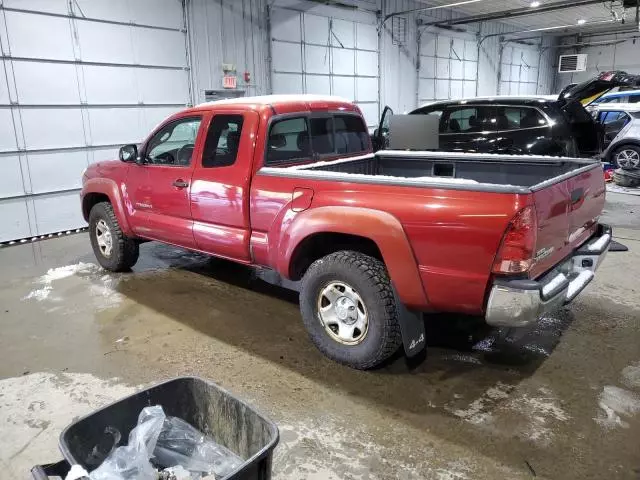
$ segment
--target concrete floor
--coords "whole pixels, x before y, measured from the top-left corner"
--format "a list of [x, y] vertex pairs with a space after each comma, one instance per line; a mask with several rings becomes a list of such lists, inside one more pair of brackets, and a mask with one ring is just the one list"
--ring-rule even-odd
[[468, 319], [447, 316], [427, 319], [429, 351], [425, 361], [408, 364], [401, 355], [383, 369], [367, 372], [354, 371], [326, 360], [308, 341], [299, 316], [296, 295], [256, 281], [245, 268], [154, 243], [145, 244], [133, 273], [114, 276], [96, 267], [86, 233], [0, 250], [0, 379], [0, 478], [26, 478], [31, 465], [58, 459], [57, 438], [62, 428], [75, 418], [152, 382], [179, 375], [192, 374], [210, 378], [253, 404], [277, 422], [282, 436], [274, 460], [274, 479], [522, 479], [536, 477], [561, 479], [640, 478], [640, 197], [611, 194], [603, 220], [614, 225], [617, 239], [630, 247], [630, 252], [610, 254], [590, 287], [569, 308], [543, 320], [519, 339], [510, 341]]

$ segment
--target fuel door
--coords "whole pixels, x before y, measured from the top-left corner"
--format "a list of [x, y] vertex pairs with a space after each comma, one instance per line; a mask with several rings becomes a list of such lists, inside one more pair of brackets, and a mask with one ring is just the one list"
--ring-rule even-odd
[[314, 191], [309, 188], [299, 187], [295, 187], [292, 194], [291, 209], [295, 212], [300, 212], [305, 210], [310, 207], [313, 197]]

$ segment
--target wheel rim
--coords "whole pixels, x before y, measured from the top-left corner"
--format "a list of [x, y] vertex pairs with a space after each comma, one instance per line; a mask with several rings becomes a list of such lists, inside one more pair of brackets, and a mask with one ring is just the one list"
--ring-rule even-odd
[[95, 228], [96, 240], [101, 253], [103, 256], [108, 257], [111, 255], [113, 248], [113, 241], [111, 232], [109, 227], [104, 220], [99, 220], [97, 223]]
[[354, 345], [361, 343], [366, 336], [368, 329], [368, 315], [365, 305], [357, 291], [345, 282], [334, 281], [322, 288], [318, 296], [317, 303], [318, 316], [321, 323], [330, 337], [341, 344]]
[[620, 167], [633, 168], [637, 168], [640, 164], [640, 153], [634, 150], [630, 149], [624, 149], [617, 153], [616, 158], [617, 162]]

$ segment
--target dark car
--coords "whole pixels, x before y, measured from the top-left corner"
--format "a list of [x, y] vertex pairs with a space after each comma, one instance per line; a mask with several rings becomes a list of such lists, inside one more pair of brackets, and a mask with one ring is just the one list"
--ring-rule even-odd
[[[596, 98], [612, 88], [630, 82], [630, 76], [622, 72], [607, 72], [592, 80], [565, 88], [559, 96], [519, 97], [492, 97], [439, 101], [421, 107], [408, 114], [413, 115], [436, 115], [439, 119], [439, 143], [438, 150], [489, 153], [544, 155], [578, 157], [597, 157], [603, 148], [603, 130], [580, 102]], [[393, 112], [386, 107], [380, 126], [374, 134], [374, 146], [385, 149], [389, 144], [389, 119]]]

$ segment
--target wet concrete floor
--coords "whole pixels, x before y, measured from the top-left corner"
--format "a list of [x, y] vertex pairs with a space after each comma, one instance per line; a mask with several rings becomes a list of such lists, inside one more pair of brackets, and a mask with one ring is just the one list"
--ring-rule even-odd
[[434, 316], [426, 319], [429, 346], [426, 357], [409, 363], [400, 354], [382, 368], [365, 373], [327, 361], [309, 342], [300, 320], [296, 294], [260, 282], [246, 268], [155, 243], [142, 245], [140, 261], [131, 274], [109, 274], [97, 268], [86, 233], [0, 249], [0, 430], [0, 478], [28, 478], [28, 470], [34, 463], [58, 460], [57, 438], [62, 428], [75, 418], [152, 382], [180, 375], [197, 375], [211, 379], [256, 406], [278, 423], [282, 436], [274, 458], [274, 479], [525, 479], [537, 477], [559, 479], [640, 479], [640, 197], [610, 194], [603, 220], [614, 224], [618, 240], [631, 248], [629, 253], [611, 253], [586, 291], [568, 308], [551, 315], [516, 339], [490, 329], [473, 319], [456, 316]]

